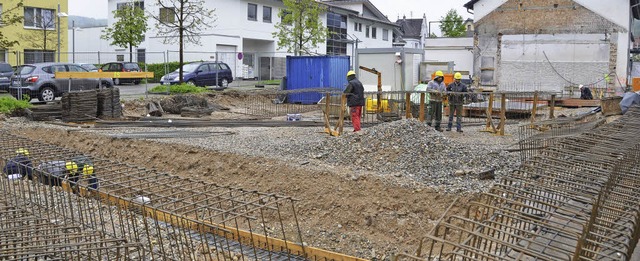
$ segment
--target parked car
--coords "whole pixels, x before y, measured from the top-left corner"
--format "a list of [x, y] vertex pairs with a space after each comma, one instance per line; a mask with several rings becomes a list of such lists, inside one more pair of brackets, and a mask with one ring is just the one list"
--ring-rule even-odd
[[[218, 62], [197, 62], [183, 65], [183, 82], [198, 86], [211, 86], [218, 85], [216, 86], [226, 87], [233, 81], [233, 77], [231, 69], [226, 63]], [[175, 84], [179, 83], [179, 69], [166, 75], [161, 78], [161, 83], [164, 85]]]
[[79, 65], [87, 70], [87, 71], [92, 72], [98, 72], [98, 69], [100, 69], [93, 64], [85, 63], [77, 63], [77, 65]]
[[[140, 68], [138, 64], [133, 62], [112, 62], [104, 64], [101, 68], [101, 71], [106, 72], [141, 72]], [[139, 84], [142, 79], [140, 78], [114, 78], [113, 81], [115, 85], [119, 85], [123, 83], [132, 83], [136, 85]]]
[[52, 101], [56, 98], [69, 91], [75, 91], [97, 89], [100, 85], [100, 80], [103, 87], [111, 88], [113, 85], [112, 79], [79, 79], [55, 78], [55, 72], [86, 72], [88, 71], [79, 65], [68, 63], [36, 63], [17, 66], [15, 73], [11, 77], [11, 84], [9, 88], [10, 94], [18, 99], [22, 99], [24, 94], [28, 94], [30, 98], [36, 98], [41, 101]]
[[0, 63], [0, 90], [8, 90], [10, 83], [10, 79], [13, 74], [14, 70], [10, 64], [6, 63]]

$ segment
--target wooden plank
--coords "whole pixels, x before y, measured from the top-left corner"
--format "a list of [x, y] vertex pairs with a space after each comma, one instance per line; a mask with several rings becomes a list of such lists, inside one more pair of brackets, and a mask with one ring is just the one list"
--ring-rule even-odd
[[56, 72], [54, 77], [58, 78], [83, 79], [90, 78], [154, 78], [154, 72]]

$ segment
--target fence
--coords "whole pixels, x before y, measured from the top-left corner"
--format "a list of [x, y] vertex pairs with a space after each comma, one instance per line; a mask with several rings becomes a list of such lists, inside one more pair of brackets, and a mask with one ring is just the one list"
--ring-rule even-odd
[[[551, 93], [537, 92], [455, 93], [446, 92], [443, 95], [442, 112], [443, 116], [442, 127], [448, 123], [449, 109], [448, 97], [461, 97], [464, 101], [461, 117], [462, 125], [485, 125], [493, 130], [499, 123], [493, 123], [504, 117], [503, 124], [518, 123], [524, 120], [530, 120], [534, 122], [553, 117], [553, 106], [548, 106], [555, 101], [556, 95]], [[285, 91], [271, 90], [243, 93], [247, 96], [244, 100], [247, 114], [268, 118], [323, 110], [328, 94], [331, 101], [331, 107], [330, 120], [338, 117], [340, 111], [339, 98], [342, 92], [335, 89], [306, 89], [308, 90]], [[361, 123], [366, 124], [373, 124], [405, 118], [415, 118], [421, 121], [429, 121], [430, 113], [436, 104], [429, 102], [436, 99], [436, 95], [428, 92], [399, 92], [366, 92]], [[287, 102], [287, 98], [293, 95], [319, 95], [324, 98], [314, 105], [292, 104]], [[309, 115], [312, 119], [323, 120], [321, 115]], [[346, 113], [347, 119], [350, 114]]]

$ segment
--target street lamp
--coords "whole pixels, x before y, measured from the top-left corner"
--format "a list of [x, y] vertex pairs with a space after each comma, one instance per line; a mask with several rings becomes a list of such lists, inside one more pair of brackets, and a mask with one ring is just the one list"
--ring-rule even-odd
[[61, 17], [68, 17], [68, 14], [61, 12], [60, 4], [58, 3], [57, 22], [57, 61], [60, 62], [61, 42], [60, 38], [61, 36], [61, 27], [60, 29], [61, 24], [60, 19], [61, 21]]

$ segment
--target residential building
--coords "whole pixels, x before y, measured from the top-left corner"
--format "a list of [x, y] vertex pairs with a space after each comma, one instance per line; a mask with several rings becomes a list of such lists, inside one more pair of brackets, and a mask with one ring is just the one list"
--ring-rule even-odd
[[427, 23], [426, 14], [424, 14], [422, 18], [411, 18], [407, 19], [405, 15], [403, 18], [396, 21], [396, 24], [400, 27], [401, 37], [401, 41], [399, 38], [398, 41], [405, 42], [404, 47], [419, 49], [424, 49], [425, 40], [428, 36], [427, 35], [428, 27]]
[[[223, 60], [233, 68], [235, 77], [268, 79], [282, 77], [285, 71], [284, 65], [285, 57], [290, 54], [278, 46], [273, 34], [276, 30], [275, 25], [282, 20], [278, 15], [284, 7], [282, 0], [210, 0], [205, 2], [206, 8], [214, 11], [215, 16], [208, 21], [213, 26], [200, 34], [200, 44], [186, 44], [185, 49], [185, 61], [205, 60]], [[392, 46], [392, 34], [398, 27], [389, 20], [367, 0], [359, 1], [323, 1], [317, 2], [327, 9], [320, 16], [322, 22], [332, 34], [327, 40], [312, 51], [313, 54], [324, 55], [354, 55], [354, 48], [383, 48]], [[159, 36], [155, 28], [156, 21], [150, 18], [149, 23], [150, 29], [146, 34], [145, 41], [135, 48], [137, 61], [153, 63], [178, 60], [178, 47], [174, 44], [164, 44], [165, 37]], [[86, 40], [76, 46], [75, 52], [102, 52], [101, 61], [127, 59], [128, 55], [114, 52], [128, 52], [127, 48], [105, 47], [105, 43], [99, 44], [95, 29], [88, 30], [76, 31], [76, 38], [81, 37]], [[133, 2], [151, 15], [157, 15], [164, 11], [153, 1], [140, 1]], [[124, 4], [132, 2], [128, 0], [108, 0], [108, 26], [115, 22], [112, 12]], [[104, 49], [96, 50], [96, 46]], [[103, 53], [113, 53], [110, 56]]]
[[466, 29], [466, 36], [469, 37], [473, 37], [473, 33], [475, 29], [474, 24], [474, 23], [473, 19], [469, 18], [464, 21], [464, 25]]
[[508, 86], [525, 87], [529, 90], [563, 91], [566, 86], [576, 86], [580, 84], [612, 88], [626, 85], [630, 39], [630, 9], [629, 2], [624, 0], [597, 1], [587, 0], [558, 0], [554, 1], [540, 0], [521, 1], [517, 0], [472, 0], [463, 5], [473, 11], [475, 23], [474, 44], [474, 77], [480, 85], [506, 90]]
[[[58, 31], [60, 34], [60, 61], [66, 61], [67, 57], [65, 53], [68, 48], [67, 33], [67, 22], [66, 15], [68, 8], [68, 2], [65, 0], [61, 1], [39, 0], [24, 0], [22, 8], [16, 5], [20, 2], [16, 0], [0, 0], [0, 12], [3, 17], [14, 14], [24, 17], [23, 21], [12, 25], [1, 26], [3, 34], [10, 41], [17, 41], [17, 44], [6, 50], [0, 50], [0, 61], [4, 61], [14, 65], [26, 63], [43, 62], [52, 62], [58, 60], [56, 53], [58, 48]], [[58, 24], [64, 30], [58, 30]]]

